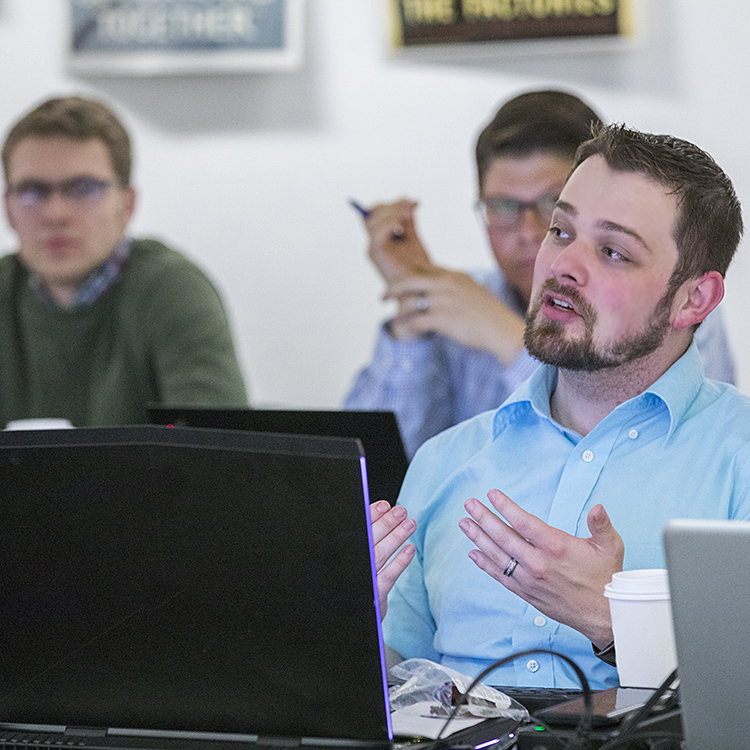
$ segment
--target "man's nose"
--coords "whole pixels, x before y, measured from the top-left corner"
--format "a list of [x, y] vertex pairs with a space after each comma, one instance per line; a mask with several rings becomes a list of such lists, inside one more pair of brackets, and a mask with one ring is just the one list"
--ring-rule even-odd
[[549, 223], [547, 219], [535, 206], [529, 205], [522, 207], [519, 219], [518, 230], [521, 235], [538, 245], [542, 242], [546, 233], [549, 228]]
[[550, 265], [550, 269], [554, 276], [562, 283], [573, 284], [581, 286], [586, 284], [589, 274], [589, 250], [582, 241], [574, 240], [559, 250]]
[[41, 211], [45, 218], [50, 219], [56, 219], [67, 218], [71, 210], [70, 201], [64, 197], [62, 193], [58, 190], [52, 190], [42, 204]]

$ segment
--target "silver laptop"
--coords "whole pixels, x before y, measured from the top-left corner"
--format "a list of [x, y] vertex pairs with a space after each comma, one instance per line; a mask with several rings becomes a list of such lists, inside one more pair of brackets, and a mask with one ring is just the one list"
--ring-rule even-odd
[[672, 601], [684, 730], [688, 750], [734, 749], [750, 746], [750, 580], [750, 521], [674, 520], [665, 529], [664, 538]]

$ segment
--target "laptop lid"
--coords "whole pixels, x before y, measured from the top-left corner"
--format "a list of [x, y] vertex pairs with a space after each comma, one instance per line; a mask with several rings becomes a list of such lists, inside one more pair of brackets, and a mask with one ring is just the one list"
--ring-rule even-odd
[[683, 723], [688, 750], [710, 750], [714, 748], [738, 748], [747, 746], [750, 735], [750, 712], [746, 709], [750, 692], [750, 552], [750, 522], [711, 520], [674, 520], [665, 527], [664, 540], [672, 603]]
[[362, 450], [354, 439], [150, 427], [0, 433], [0, 607], [3, 614], [0, 656], [0, 725], [96, 727], [156, 736], [166, 732], [187, 732], [191, 736], [276, 736], [387, 742], [391, 735]]
[[235, 429], [284, 433], [359, 438], [363, 444], [367, 461], [370, 495], [372, 501], [384, 499], [395, 504], [408, 465], [408, 461], [394, 412], [388, 411], [352, 411], [255, 409], [185, 408], [151, 405], [148, 410], [150, 421], [155, 424], [226, 429]]

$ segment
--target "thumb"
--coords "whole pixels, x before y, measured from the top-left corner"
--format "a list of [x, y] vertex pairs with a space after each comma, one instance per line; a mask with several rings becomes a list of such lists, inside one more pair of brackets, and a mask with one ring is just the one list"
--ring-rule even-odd
[[600, 544], [611, 544], [615, 539], [619, 539], [619, 535], [614, 528], [609, 517], [604, 508], [601, 504], [596, 504], [590, 511], [587, 518], [587, 525], [594, 541]]

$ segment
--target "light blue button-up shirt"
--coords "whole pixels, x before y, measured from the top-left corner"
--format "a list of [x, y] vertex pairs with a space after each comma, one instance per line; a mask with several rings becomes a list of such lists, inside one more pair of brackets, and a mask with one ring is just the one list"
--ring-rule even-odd
[[[413, 540], [418, 553], [392, 591], [384, 624], [386, 642], [405, 657], [419, 656], [438, 661], [467, 674], [475, 674], [498, 658], [526, 649], [543, 648], [564, 652], [580, 665], [596, 690], [617, 684], [616, 670], [595, 657], [590, 643], [582, 634], [543, 615], [475, 566], [467, 556], [472, 544], [458, 528], [466, 499], [474, 496], [487, 503], [486, 492], [495, 487], [545, 522], [576, 536], [589, 537], [585, 517], [594, 504], [602, 503], [625, 544], [625, 569], [664, 567], [662, 532], [669, 518], [750, 518], [750, 400], [731, 386], [705, 379], [696, 345], [645, 392], [619, 406], [584, 437], [562, 427], [551, 418], [549, 400], [557, 379], [557, 369], [543, 365], [497, 410], [474, 417], [432, 438], [418, 451], [407, 473], [399, 500], [418, 523]], [[487, 678], [493, 685], [578, 686], [577, 678], [563, 661], [541, 653], [498, 669]]]

